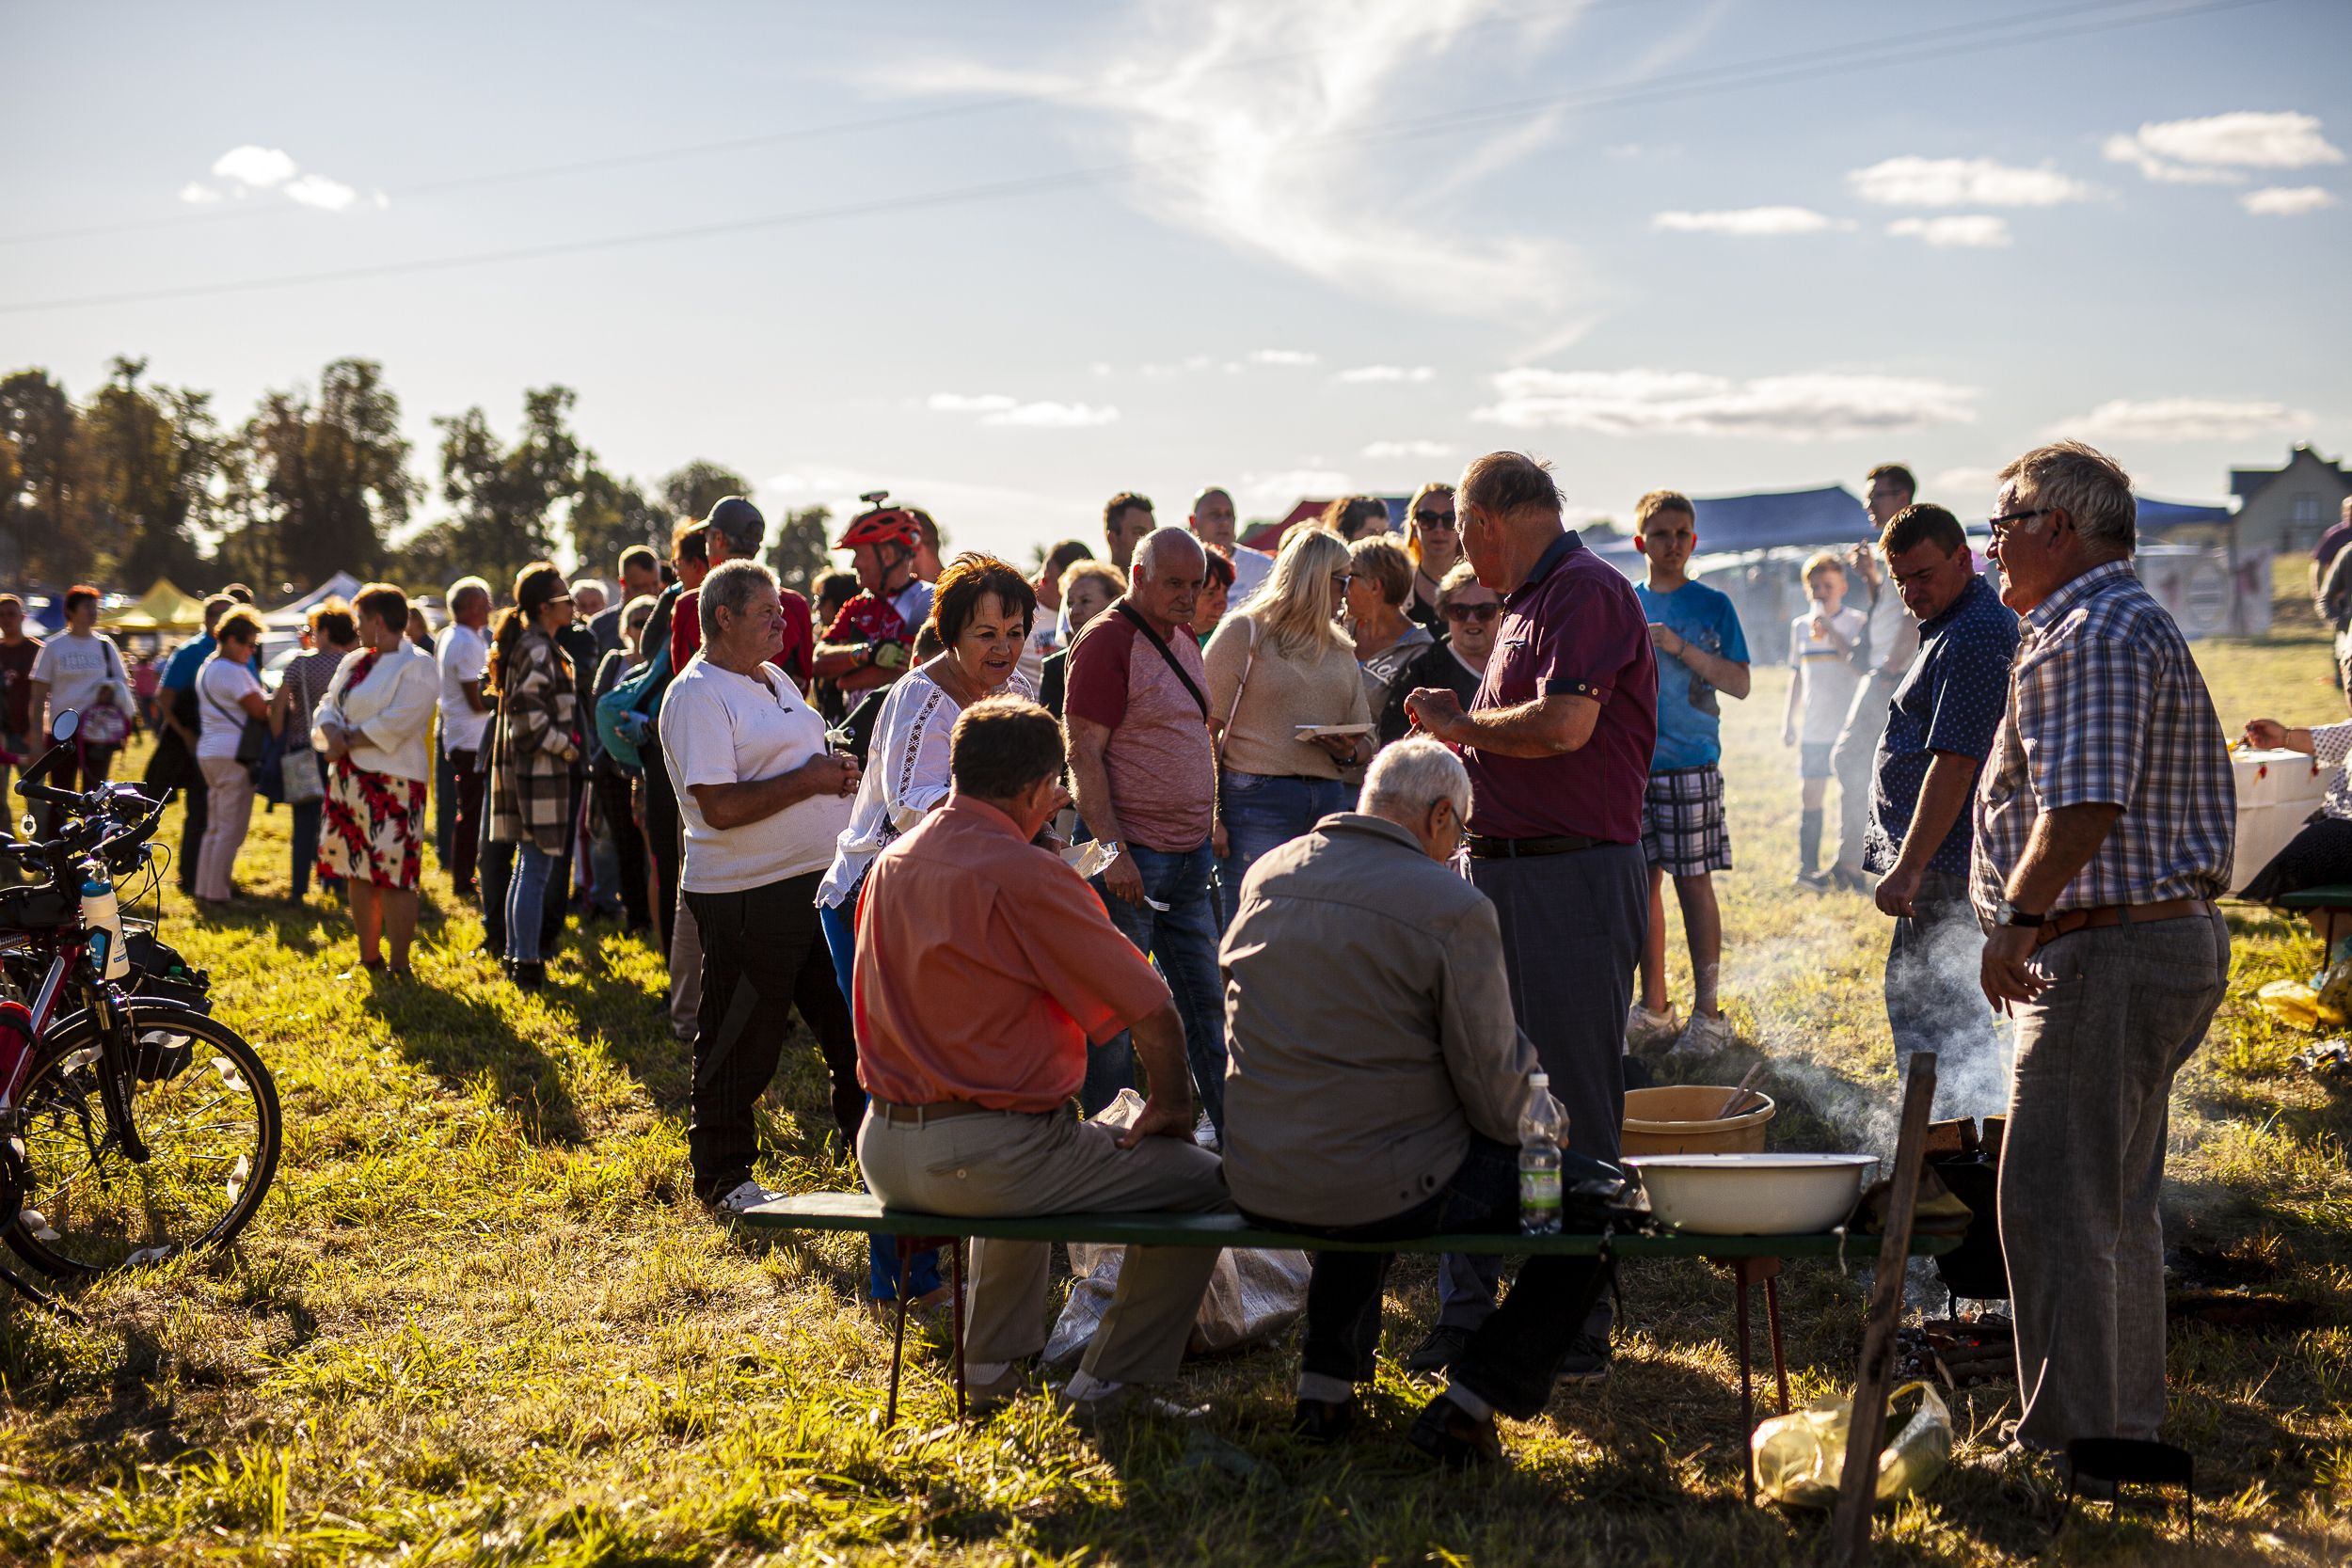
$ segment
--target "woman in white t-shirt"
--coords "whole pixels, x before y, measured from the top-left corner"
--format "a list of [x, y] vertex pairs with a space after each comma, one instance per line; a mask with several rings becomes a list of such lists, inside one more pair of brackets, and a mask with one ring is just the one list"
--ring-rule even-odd
[[1813, 891], [1827, 891], [1831, 879], [1819, 866], [1827, 784], [1834, 775], [1832, 754], [1861, 676], [1853, 662], [1867, 622], [1861, 610], [1840, 608], [1848, 585], [1844, 568], [1834, 552], [1823, 550], [1805, 561], [1803, 574], [1814, 608], [1791, 622], [1789, 661], [1795, 672], [1784, 715], [1783, 744], [1801, 747], [1801, 868], [1795, 880]]
[[199, 668], [193, 688], [200, 723], [195, 756], [206, 783], [208, 810], [195, 880], [195, 897], [215, 907], [237, 903], [230, 872], [247, 832], [254, 791], [252, 766], [237, 757], [247, 718], [263, 719], [277, 734], [282, 721], [249, 666], [264, 627], [256, 612], [242, 606], [224, 614], [214, 628], [216, 648]]
[[65, 594], [66, 629], [43, 642], [29, 673], [28, 710], [35, 722], [32, 734], [45, 736], [57, 714], [71, 708], [82, 717], [82, 728], [74, 742], [75, 763], [46, 780], [53, 787], [89, 790], [105, 781], [113, 758], [127, 735], [129, 717], [135, 711], [129, 678], [119, 650], [106, 635], [94, 629], [101, 599], [95, 588], [77, 584]]
[[732, 560], [711, 570], [699, 591], [702, 651], [666, 689], [658, 722], [663, 757], [677, 800], [685, 848], [680, 893], [700, 931], [703, 954], [689, 1144], [695, 1195], [723, 1212], [737, 1212], [771, 1196], [753, 1178], [757, 1146], [753, 1109], [776, 1070], [795, 1004], [815, 1036], [829, 1069], [833, 1109], [847, 1149], [865, 1113], [850, 1012], [838, 989], [818, 919], [814, 896], [861, 778], [856, 759], [830, 751], [824, 720], [773, 660], [782, 648], [785, 620], [773, 575], [754, 560]]

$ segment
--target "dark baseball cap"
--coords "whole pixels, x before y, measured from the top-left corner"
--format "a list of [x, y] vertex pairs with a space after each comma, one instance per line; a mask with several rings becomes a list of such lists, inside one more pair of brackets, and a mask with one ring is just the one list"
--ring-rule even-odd
[[731, 496], [719, 500], [711, 509], [706, 520], [707, 524], [723, 533], [729, 542], [730, 553], [736, 553], [736, 546], [741, 546], [741, 553], [750, 554], [763, 542], [766, 526], [764, 516], [753, 502], [739, 496]]

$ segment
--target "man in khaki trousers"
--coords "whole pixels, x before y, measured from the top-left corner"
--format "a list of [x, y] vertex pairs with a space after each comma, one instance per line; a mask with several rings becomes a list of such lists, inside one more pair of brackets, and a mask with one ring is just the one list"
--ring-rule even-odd
[[[1231, 1210], [1218, 1159], [1193, 1144], [1194, 1111], [1183, 1025], [1164, 981], [1110, 921], [1097, 895], [1056, 854], [1030, 842], [1068, 798], [1059, 784], [1065, 755], [1060, 729], [1041, 706], [1002, 696], [968, 707], [952, 732], [950, 800], [881, 854], [869, 871], [858, 918], [853, 1005], [868, 1109], [857, 1140], [867, 1186], [889, 1205], [957, 1216]], [[1139, 1385], [1172, 1381], [1218, 1253], [1214, 1249], [1134, 1247], [1124, 1262], [1113, 1302], [1061, 1399], [1083, 1419], [1127, 1403]], [[1024, 1390], [1024, 1361], [1043, 1350], [1050, 1250], [1047, 1243], [976, 1240], [965, 1347], [967, 1386], [977, 1410], [993, 1409]], [[1059, 1114], [1084, 1080], [1087, 1048], [1130, 1029], [1152, 1091], [1139, 1118], [1124, 1132]]]

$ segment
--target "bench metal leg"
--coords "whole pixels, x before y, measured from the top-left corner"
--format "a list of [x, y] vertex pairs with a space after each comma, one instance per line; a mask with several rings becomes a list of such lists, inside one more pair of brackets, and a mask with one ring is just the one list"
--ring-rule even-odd
[[1774, 1270], [1765, 1277], [1764, 1285], [1770, 1335], [1777, 1390], [1778, 1411], [1783, 1416], [1789, 1414], [1790, 1408], [1780, 1316], [1777, 1300], [1777, 1259], [1773, 1259]]
[[950, 1242], [952, 1303], [953, 1307], [953, 1359], [958, 1418], [961, 1421], [967, 1417], [967, 1383], [965, 1367], [964, 1238], [957, 1237]]
[[897, 1243], [900, 1273], [896, 1306], [891, 1377], [884, 1426], [885, 1430], [895, 1424], [902, 1370], [904, 1331], [909, 1300], [905, 1285], [905, 1265], [911, 1255], [906, 1239], [898, 1238]]
[[1736, 1314], [1740, 1378], [1744, 1500], [1752, 1505], [1755, 1499], [1756, 1479], [1750, 1437], [1754, 1430], [1750, 1350], [1750, 1316], [1747, 1270], [1743, 1259], [1735, 1267]]
[[890, 1390], [885, 1418], [885, 1429], [895, 1424], [902, 1373], [904, 1331], [910, 1297], [908, 1263], [922, 1252], [946, 1248], [951, 1250], [952, 1290], [954, 1311], [954, 1378], [959, 1419], [965, 1415], [966, 1386], [964, 1368], [962, 1280], [965, 1239], [961, 1237], [920, 1237], [899, 1236], [895, 1239], [899, 1278], [896, 1305]]

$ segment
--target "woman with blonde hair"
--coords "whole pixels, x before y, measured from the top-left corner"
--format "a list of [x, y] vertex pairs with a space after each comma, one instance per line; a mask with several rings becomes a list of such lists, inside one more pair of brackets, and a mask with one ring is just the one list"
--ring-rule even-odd
[[1372, 715], [1352, 642], [1337, 620], [1347, 590], [1349, 549], [1334, 533], [1317, 527], [1295, 530], [1286, 538], [1266, 581], [1246, 608], [1230, 614], [1204, 649], [1212, 726], [1221, 770], [1213, 838], [1222, 889], [1219, 911], [1230, 923], [1244, 875], [1260, 855], [1309, 831], [1323, 816], [1353, 808], [1355, 790], [1343, 777], [1342, 767], [1370, 760]]
[[1388, 536], [1375, 535], [1360, 538], [1349, 546], [1350, 579], [1345, 601], [1350, 631], [1360, 665], [1369, 706], [1375, 714], [1383, 712], [1400, 673], [1436, 642], [1428, 628], [1407, 618], [1404, 610], [1413, 596], [1413, 562], [1406, 550]]
[[1433, 481], [1419, 487], [1408, 505], [1406, 547], [1415, 568], [1411, 590], [1405, 606], [1406, 616], [1441, 639], [1447, 632], [1439, 600], [1441, 588], [1451, 571], [1462, 559], [1453, 484]]

